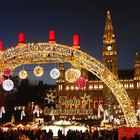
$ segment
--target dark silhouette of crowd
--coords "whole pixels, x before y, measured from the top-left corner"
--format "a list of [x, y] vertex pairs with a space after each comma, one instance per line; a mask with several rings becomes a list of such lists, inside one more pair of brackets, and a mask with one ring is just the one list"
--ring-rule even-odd
[[95, 130], [94, 132], [90, 132], [86, 131], [85, 132], [74, 130], [70, 130], [68, 131], [66, 136], [63, 135], [61, 130], [58, 131], [58, 140], [118, 140], [118, 133], [117, 129], [113, 130], [99, 130], [101, 131]]
[[46, 130], [11, 130], [6, 132], [0, 131], [0, 140], [53, 140], [53, 134], [52, 130], [49, 130], [49, 132], [46, 132]]
[[[118, 130], [116, 129], [112, 130], [99, 130], [101, 131], [96, 130], [92, 132], [85, 131], [85, 132], [80, 131], [76, 130], [69, 130], [65, 136], [62, 132], [62, 130], [58, 130], [58, 136], [57, 138], [53, 138], [53, 131], [51, 130], [50, 129], [47, 133], [46, 130], [16, 130], [4, 131], [0, 130], [0, 140], [118, 140]], [[129, 139], [124, 136], [122, 139], [123, 140], [140, 140], [140, 136], [137, 134], [135, 134], [133, 138], [129, 138]]]

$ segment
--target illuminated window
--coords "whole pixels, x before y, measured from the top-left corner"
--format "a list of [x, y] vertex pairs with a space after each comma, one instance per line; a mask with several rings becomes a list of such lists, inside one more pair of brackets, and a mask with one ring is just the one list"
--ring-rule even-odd
[[63, 87], [61, 84], [60, 87], [61, 91]]
[[69, 86], [66, 86], [66, 90], [68, 91], [69, 90]]
[[128, 88], [128, 84], [124, 84], [124, 88]]
[[140, 82], [137, 82], [137, 87], [139, 90], [140, 86]]
[[70, 86], [72, 87], [69, 89], [74, 90], [74, 86]]
[[84, 87], [83, 90], [86, 90], [86, 87]]
[[94, 89], [98, 89], [98, 85], [94, 85]]
[[93, 85], [89, 85], [89, 90], [92, 90], [93, 89]]
[[103, 85], [99, 85], [99, 89], [103, 89]]
[[59, 91], [61, 91], [63, 86], [61, 85], [59, 85], [59, 89], [58, 87]]
[[78, 90], [80, 89], [76, 86], [75, 89]]
[[130, 88], [134, 88], [134, 84], [132, 82], [129, 86]]

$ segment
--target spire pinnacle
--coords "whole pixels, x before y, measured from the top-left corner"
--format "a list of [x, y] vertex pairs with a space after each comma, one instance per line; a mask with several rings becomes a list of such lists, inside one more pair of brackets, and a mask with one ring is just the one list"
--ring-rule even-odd
[[107, 12], [107, 18], [108, 16], [110, 20], [111, 19], [111, 15], [109, 9]]
[[103, 37], [103, 43], [110, 44], [115, 43], [116, 42], [115, 37], [115, 35], [113, 29], [112, 21], [110, 12], [108, 9], [105, 23], [105, 29]]

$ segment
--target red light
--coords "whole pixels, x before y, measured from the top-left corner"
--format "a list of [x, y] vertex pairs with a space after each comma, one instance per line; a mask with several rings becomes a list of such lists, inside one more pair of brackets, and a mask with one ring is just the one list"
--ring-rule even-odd
[[12, 72], [10, 68], [5, 68], [4, 71], [3, 75], [4, 73], [4, 76], [10, 76]]
[[0, 51], [3, 50], [3, 43], [0, 39]]
[[18, 43], [25, 43], [25, 33], [19, 33], [18, 36]]
[[4, 77], [2, 76], [0, 76], [0, 84], [1, 86], [4, 80]]
[[49, 41], [55, 41], [55, 30], [50, 30], [49, 33]]
[[79, 35], [75, 34], [74, 36], [73, 34], [73, 46], [79, 46], [80, 44], [80, 39]]
[[81, 89], [85, 87], [86, 87], [88, 80], [87, 79], [83, 77], [79, 77], [75, 82], [75, 85]]

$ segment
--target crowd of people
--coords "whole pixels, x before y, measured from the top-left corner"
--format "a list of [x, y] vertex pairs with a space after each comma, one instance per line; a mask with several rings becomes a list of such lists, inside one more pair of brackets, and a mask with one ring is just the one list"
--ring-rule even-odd
[[[62, 132], [62, 130], [58, 130], [58, 137], [56, 138], [53, 137], [53, 131], [51, 130], [50, 129], [47, 133], [46, 130], [16, 130], [4, 131], [0, 130], [0, 140], [118, 140], [118, 130], [116, 129], [112, 130], [96, 130], [93, 132], [85, 131], [85, 132], [74, 130], [69, 130], [65, 136]], [[140, 136], [135, 134], [133, 138], [129, 138], [129, 140], [140, 140]], [[128, 140], [125, 136], [121, 139], [124, 140]]]
[[41, 129], [37, 130], [26, 130], [21, 129], [17, 130], [13, 130], [5, 131], [0, 130], [0, 140], [53, 140], [53, 134], [52, 130], [49, 130], [49, 132], [46, 132], [46, 130], [39, 130]]

